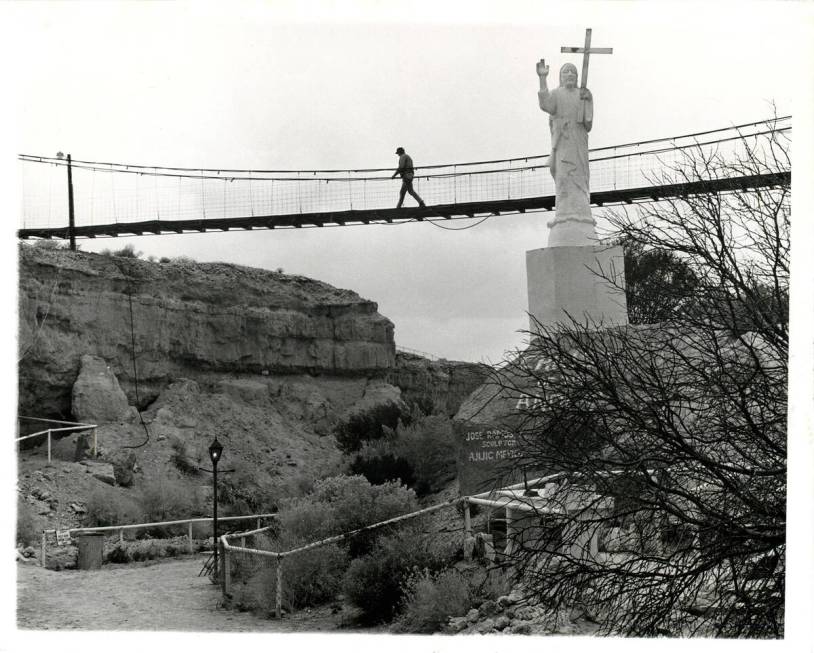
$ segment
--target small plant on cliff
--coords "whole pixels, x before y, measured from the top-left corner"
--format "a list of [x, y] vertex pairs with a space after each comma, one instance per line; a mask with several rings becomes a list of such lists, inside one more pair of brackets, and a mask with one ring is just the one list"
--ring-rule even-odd
[[198, 461], [192, 459], [189, 453], [188, 448], [185, 442], [178, 438], [174, 438], [171, 445], [173, 452], [171, 459], [173, 463], [182, 473], [190, 475], [197, 475], [201, 472], [198, 468]]
[[137, 252], [132, 244], [127, 244], [121, 249], [112, 251], [109, 249], [104, 249], [99, 253], [106, 256], [111, 256], [123, 258], [140, 258], [143, 254], [143, 252]]

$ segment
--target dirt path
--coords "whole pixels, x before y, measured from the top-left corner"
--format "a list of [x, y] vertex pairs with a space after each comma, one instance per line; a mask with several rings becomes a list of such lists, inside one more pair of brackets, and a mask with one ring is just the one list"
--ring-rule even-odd
[[338, 630], [337, 620], [328, 609], [298, 613], [280, 620], [262, 618], [251, 614], [220, 608], [220, 591], [207, 577], [197, 577], [205, 557], [192, 556], [170, 561], [124, 565], [106, 565], [99, 571], [49, 571], [33, 565], [17, 565], [18, 614], [17, 623], [20, 629], [48, 630], [240, 631], [247, 632], [314, 632]]

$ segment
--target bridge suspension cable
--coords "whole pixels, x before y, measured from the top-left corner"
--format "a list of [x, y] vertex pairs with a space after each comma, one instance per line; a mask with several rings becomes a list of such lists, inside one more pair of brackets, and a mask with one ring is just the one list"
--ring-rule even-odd
[[[232, 220], [238, 229], [343, 225], [353, 223], [390, 223], [410, 219], [431, 219], [431, 214], [393, 213], [399, 182], [391, 180], [392, 168], [325, 170], [273, 170], [193, 168], [127, 164], [72, 159], [75, 212], [78, 237], [125, 234], [131, 224], [137, 234], [142, 223], [152, 225], [141, 232], [157, 233], [229, 228]], [[541, 154], [506, 159], [430, 165], [417, 168], [414, 186], [429, 206], [443, 208], [435, 216], [445, 218], [553, 208], [553, 201], [526, 202], [529, 198], [545, 199], [554, 197], [554, 184], [548, 171], [549, 155]], [[604, 193], [612, 202], [613, 192], [653, 186], [653, 178], [677, 163], [688, 148], [735, 157], [768, 134], [791, 131], [790, 116], [681, 135], [591, 149], [590, 154], [591, 192]], [[19, 233], [21, 237], [61, 237], [57, 233], [67, 225], [68, 201], [63, 169], [67, 162], [58, 158], [21, 154], [22, 210]], [[199, 226], [184, 226], [193, 221]]]

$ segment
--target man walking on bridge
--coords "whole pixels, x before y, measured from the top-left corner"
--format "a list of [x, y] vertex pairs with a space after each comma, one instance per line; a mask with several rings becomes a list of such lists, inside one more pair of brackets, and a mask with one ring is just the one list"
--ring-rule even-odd
[[396, 208], [401, 208], [406, 193], [408, 193], [418, 201], [420, 207], [425, 207], [426, 205], [419, 195], [415, 192], [412, 186], [412, 182], [414, 177], [414, 171], [413, 162], [411, 158], [402, 147], [398, 147], [395, 153], [399, 156], [399, 163], [398, 168], [394, 173], [391, 178], [395, 178], [399, 174], [402, 179], [402, 185], [400, 191], [398, 204]]

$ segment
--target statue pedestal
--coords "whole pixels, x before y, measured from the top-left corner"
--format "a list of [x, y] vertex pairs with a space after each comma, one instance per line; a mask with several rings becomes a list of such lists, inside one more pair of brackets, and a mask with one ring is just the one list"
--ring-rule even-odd
[[[530, 330], [535, 330], [535, 320], [544, 326], [552, 326], [558, 323], [570, 324], [572, 318], [582, 325], [592, 328], [626, 325], [628, 321], [624, 284], [624, 260], [622, 246], [580, 245], [551, 247], [527, 251], [526, 255], [530, 322]], [[617, 289], [604, 277], [616, 279]]]

